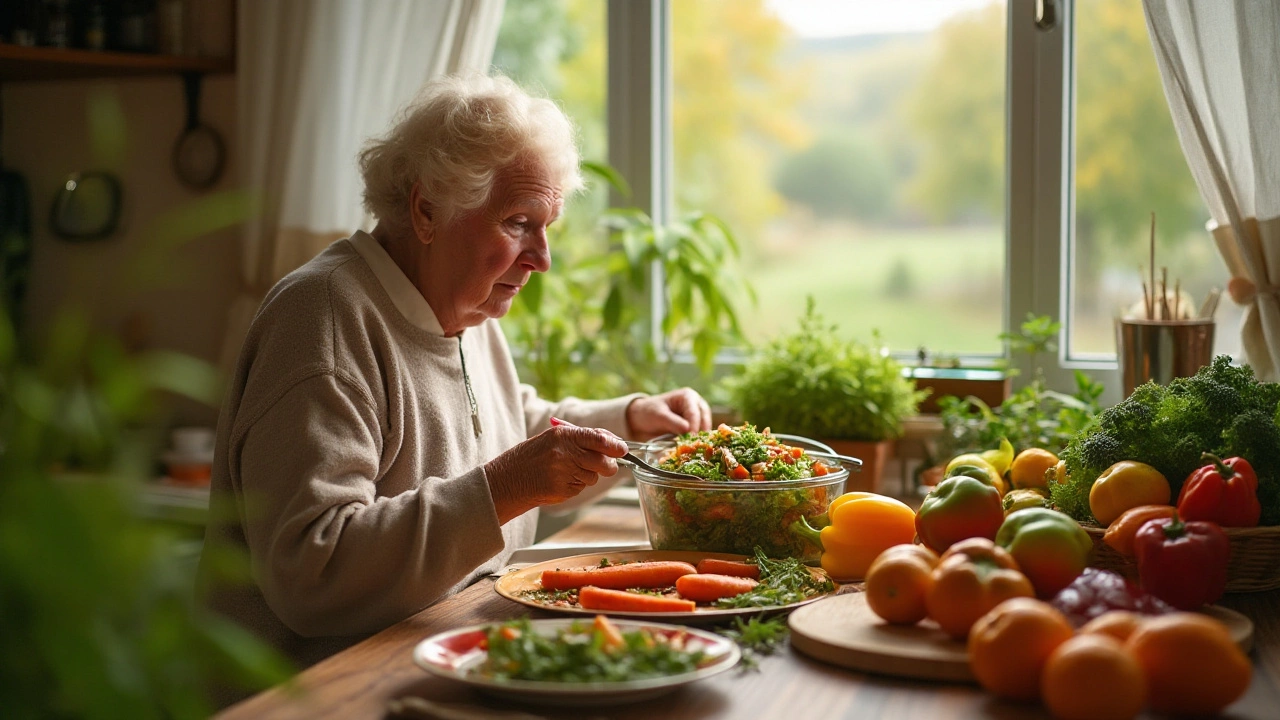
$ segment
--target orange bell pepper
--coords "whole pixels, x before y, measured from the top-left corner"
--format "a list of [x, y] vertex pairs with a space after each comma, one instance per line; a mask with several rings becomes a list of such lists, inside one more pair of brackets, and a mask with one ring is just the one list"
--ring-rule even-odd
[[1103, 541], [1118, 552], [1128, 557], [1134, 556], [1134, 538], [1139, 528], [1148, 521], [1154, 519], [1167, 519], [1173, 516], [1176, 507], [1169, 505], [1142, 505], [1126, 511], [1108, 526], [1103, 537]]

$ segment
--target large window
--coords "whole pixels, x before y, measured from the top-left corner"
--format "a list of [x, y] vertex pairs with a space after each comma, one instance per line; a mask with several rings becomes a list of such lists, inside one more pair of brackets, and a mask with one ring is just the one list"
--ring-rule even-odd
[[[1051, 382], [1067, 387], [1076, 368], [1098, 374], [1116, 396], [1113, 319], [1141, 296], [1139, 265], [1146, 263], [1149, 212], [1158, 214], [1159, 261], [1195, 305], [1228, 278], [1203, 225], [1208, 220], [1174, 134], [1138, 0], [520, 0], [509, 2], [497, 65], [559, 97], [583, 128], [587, 158], [609, 160], [633, 182], [635, 203], [659, 219], [688, 210], [711, 211], [727, 220], [744, 245], [743, 279], [753, 284], [760, 300], [746, 331], [757, 342], [791, 326], [809, 295], [845, 335], [867, 340], [876, 329], [890, 349], [908, 356], [924, 346], [934, 353], [972, 357], [1002, 352], [996, 335], [1031, 314], [1051, 316], [1066, 326], [1056, 363], [1046, 369]], [[1219, 307], [1218, 349], [1235, 352], [1238, 311], [1226, 301]]]
[[[1169, 294], [1181, 289], [1186, 307], [1198, 308], [1212, 288], [1224, 288], [1228, 273], [1204, 226], [1209, 216], [1190, 174], [1174, 130], [1145, 25], [1141, 0], [1091, 0], [1075, 4], [1075, 187], [1074, 250], [1071, 276], [1069, 357], [1108, 359], [1115, 354], [1114, 318], [1126, 308], [1140, 303], [1142, 281], [1149, 279], [1150, 213], [1157, 217], [1157, 281], [1167, 267]], [[1219, 352], [1239, 353], [1239, 307], [1229, 302], [1220, 304], [1215, 346]]]
[[706, 210], [723, 217], [744, 245], [745, 280], [753, 284], [761, 300], [748, 328], [751, 340], [762, 341], [794, 325], [809, 297], [847, 335], [869, 341], [875, 330], [894, 351], [913, 352], [922, 347], [949, 354], [995, 354], [1001, 350], [997, 336], [1003, 328], [1006, 9], [1002, 0], [904, 0], [887, 4], [838, 0], [682, 0], [670, 4], [674, 197], [677, 210]]

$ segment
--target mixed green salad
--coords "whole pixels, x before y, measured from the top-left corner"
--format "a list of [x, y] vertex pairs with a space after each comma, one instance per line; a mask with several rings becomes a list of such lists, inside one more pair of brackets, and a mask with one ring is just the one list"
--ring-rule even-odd
[[659, 468], [690, 474], [712, 481], [746, 480], [763, 481], [791, 480], [829, 474], [827, 466], [814, 460], [802, 448], [781, 443], [766, 428], [759, 432], [751, 423], [734, 428], [721, 424], [716, 430], [682, 434], [676, 438], [676, 445], [673, 451], [659, 462]]
[[[800, 448], [782, 444], [766, 430], [760, 431], [748, 423], [733, 429], [722, 424], [717, 430], [680, 435], [671, 454], [659, 462], [659, 467], [707, 478], [709, 487], [693, 488], [666, 484], [638, 476], [637, 484], [653, 548], [664, 550], [693, 550], [751, 555], [757, 545], [770, 557], [794, 557], [806, 562], [818, 560], [820, 552], [809, 542], [790, 531], [791, 524], [802, 517], [813, 518], [824, 514], [831, 500], [844, 490], [843, 476], [832, 475], [832, 469]], [[795, 481], [795, 486], [752, 488], [738, 482], [715, 488], [716, 483], [728, 481]]]
[[615, 682], [678, 675], [695, 671], [708, 659], [703, 650], [686, 648], [689, 635], [684, 631], [663, 632], [644, 629], [623, 632], [604, 616], [597, 616], [593, 623], [576, 622], [552, 636], [540, 634], [533, 630], [527, 617], [488, 627], [486, 635], [487, 659], [474, 671], [493, 679], [564, 682]]

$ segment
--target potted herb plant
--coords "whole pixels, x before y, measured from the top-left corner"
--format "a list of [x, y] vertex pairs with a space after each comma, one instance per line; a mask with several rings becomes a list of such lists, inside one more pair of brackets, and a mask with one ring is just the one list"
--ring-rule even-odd
[[1043, 376], [1038, 359], [1041, 353], [1054, 353], [1057, 348], [1056, 341], [1061, 325], [1044, 316], [1029, 315], [1017, 332], [1000, 334], [1000, 338], [1009, 342], [1010, 352], [1026, 354], [1036, 372], [1031, 381], [999, 403], [993, 403], [973, 395], [963, 396], [947, 395], [937, 399], [943, 427], [934, 455], [940, 465], [923, 470], [927, 481], [940, 479], [946, 459], [961, 454], [995, 447], [1002, 439], [1007, 439], [1018, 452], [1034, 446], [1059, 454], [1070, 440], [1090, 422], [1100, 409], [1099, 400], [1104, 390], [1103, 386], [1080, 371], [1075, 372], [1076, 389], [1070, 394], [1055, 391], [1049, 388]]
[[862, 473], [852, 476], [850, 490], [878, 490], [882, 470], [890, 455], [894, 440], [902, 435], [904, 420], [915, 413], [918, 403], [927, 393], [915, 389], [898, 362], [879, 349], [878, 334], [870, 345], [837, 337], [834, 325], [825, 324], [811, 297], [795, 331], [774, 339], [748, 360], [740, 374], [727, 381], [729, 394], [744, 420], [776, 432], [806, 436], [826, 442], [840, 453], [860, 458], [864, 462]]

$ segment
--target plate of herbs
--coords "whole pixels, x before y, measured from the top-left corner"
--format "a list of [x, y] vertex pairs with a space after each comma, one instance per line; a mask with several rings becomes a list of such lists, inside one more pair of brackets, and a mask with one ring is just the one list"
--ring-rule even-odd
[[473, 626], [438, 634], [419, 643], [414, 650], [414, 661], [429, 673], [469, 685], [482, 692], [504, 698], [547, 705], [604, 705], [644, 700], [732, 668], [742, 656], [736, 643], [725, 637], [698, 629], [640, 621], [614, 620], [598, 614], [594, 619], [518, 619], [501, 623]]
[[[494, 590], [504, 597], [527, 606], [560, 614], [586, 616], [602, 614], [614, 617], [661, 620], [692, 624], [720, 622], [733, 618], [787, 611], [837, 593], [840, 588], [819, 568], [808, 567], [795, 558], [767, 558], [758, 548], [755, 556], [689, 551], [628, 551], [578, 555], [540, 563], [511, 571], [496, 581]], [[755, 574], [754, 584], [748, 582], [735, 593], [712, 599], [690, 590], [689, 580], [716, 582], [710, 578], [679, 578], [672, 582], [660, 573], [635, 573], [637, 584], [609, 584], [607, 607], [593, 603], [594, 597], [582, 598], [583, 588], [603, 581], [590, 579], [599, 568], [642, 567], [686, 565], [688, 574], [721, 577], [718, 572], [737, 572], [745, 568]], [[563, 579], [576, 576], [584, 579], [574, 582]], [[587, 593], [603, 594], [594, 589]]]

